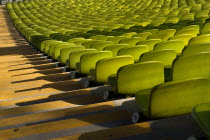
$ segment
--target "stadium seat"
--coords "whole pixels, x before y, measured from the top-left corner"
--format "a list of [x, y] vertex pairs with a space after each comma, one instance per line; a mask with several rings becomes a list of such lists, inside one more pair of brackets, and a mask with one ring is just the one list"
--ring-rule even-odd
[[90, 69], [95, 69], [96, 64], [99, 60], [104, 59], [110, 57], [112, 57], [112, 53], [109, 51], [98, 51], [100, 52], [96, 52], [84, 54], [80, 57], [80, 62], [77, 68], [79, 72], [80, 73], [89, 75], [90, 73]]
[[184, 47], [184, 42], [181, 40], [171, 40], [169, 41], [161, 42], [157, 44], [156, 45], [154, 48], [154, 50], [159, 50], [170, 49], [174, 49], [172, 50], [176, 51], [177, 54], [181, 54], [182, 51]]
[[150, 51], [153, 50], [154, 46], [158, 43], [163, 41], [160, 39], [148, 39], [150, 40], [141, 41], [136, 44], [137, 45], [147, 45], [148, 46]]
[[90, 70], [91, 80], [94, 81], [98, 83], [107, 83], [108, 77], [113, 74], [116, 74], [118, 69], [123, 66], [130, 64], [133, 64], [134, 62], [134, 60], [132, 56], [117, 56], [115, 57], [107, 58], [100, 60], [96, 63], [96, 65], [95, 69], [92, 69]]
[[124, 48], [127, 48], [132, 47], [128, 44], [117, 44], [119, 45], [109, 46], [105, 47], [103, 50], [107, 51], [111, 51], [113, 55], [113, 56], [117, 56], [117, 55], [119, 51], [120, 50]]
[[202, 43], [198, 44], [190, 45], [184, 49], [182, 54], [185, 55], [191, 55], [204, 52], [210, 52], [210, 43], [208, 42], [204, 43]]
[[149, 91], [141, 91], [137, 92], [135, 97], [136, 101], [140, 107], [144, 115], [151, 119], [165, 118], [170, 117], [182, 115], [189, 114], [191, 113], [192, 109], [195, 105], [207, 102], [210, 102], [210, 94], [208, 94], [210, 88], [209, 83], [210, 85], [210, 79], [208, 78], [192, 78], [194, 79], [189, 79], [178, 81], [173, 81], [162, 84]]
[[122, 67], [118, 70], [116, 75], [111, 75], [108, 80], [109, 83], [112, 87], [113, 91], [117, 94], [134, 95], [137, 91], [142, 90], [149, 89], [159, 84], [165, 83], [164, 82], [164, 67], [162, 63], [160, 62], [152, 61], [154, 62], [146, 62], [133, 64], [127, 65]]
[[135, 62], [139, 62], [139, 59], [142, 54], [149, 51], [149, 47], [145, 45], [136, 45], [135, 47], [123, 48], [119, 50], [117, 55], [119, 56], [122, 55], [129, 55], [133, 56]]
[[60, 52], [60, 58], [58, 58], [58, 59], [60, 63], [65, 65], [68, 59], [69, 59], [69, 55], [70, 53], [76, 51], [83, 50], [86, 48], [84, 47], [73, 47], [69, 48], [62, 48]]

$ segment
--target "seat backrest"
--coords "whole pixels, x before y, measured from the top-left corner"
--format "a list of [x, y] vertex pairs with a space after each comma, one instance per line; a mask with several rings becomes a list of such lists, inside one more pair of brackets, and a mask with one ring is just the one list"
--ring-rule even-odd
[[198, 53], [198, 54], [183, 56], [182, 56], [177, 59], [176, 60], [173, 65], [172, 74], [172, 80], [182, 80], [191, 78], [202, 77], [209, 77], [210, 69], [210, 53]]
[[190, 34], [181, 34], [183, 35], [179, 35], [171, 37], [169, 40], [180, 40], [184, 41], [184, 45], [187, 46], [191, 38], [192, 38], [194, 37]]
[[60, 52], [60, 57], [59, 62], [62, 64], [66, 64], [66, 62], [69, 58], [69, 54], [74, 51], [84, 50], [86, 48], [84, 47], [73, 47], [69, 48], [62, 48]]
[[158, 43], [163, 41], [160, 39], [148, 39], [150, 40], [141, 41], [136, 44], [137, 45], [147, 45], [148, 46], [150, 51], [153, 50], [154, 46]]
[[190, 45], [184, 49], [183, 54], [184, 55], [191, 55], [203, 52], [210, 52], [210, 42], [205, 42], [207, 43], [202, 43], [198, 44]]
[[[53, 55], [53, 59], [58, 60], [58, 58], [60, 55], [61, 49], [65, 48], [74, 47], [79, 47], [73, 44], [68, 44], [70, 45], [60, 45], [55, 47], [54, 50]], [[82, 47], [81, 45], [80, 47]]]
[[141, 56], [139, 60], [139, 62], [155, 61], [159, 61], [163, 63], [164, 66], [171, 66], [173, 62], [173, 61], [176, 57], [176, 52], [173, 50], [159, 50], [157, 51], [153, 51], [147, 52], [142, 55]]
[[98, 51], [102, 51], [105, 47], [114, 45], [115, 44], [111, 41], [107, 41], [105, 42], [95, 43], [90, 46], [90, 48], [95, 49]]
[[117, 55], [119, 56], [124, 55], [129, 55], [133, 56], [135, 62], [139, 62], [139, 59], [142, 54], [146, 52], [149, 52], [149, 47], [145, 45], [136, 45], [138, 46], [127, 48], [123, 48], [119, 50]]
[[205, 34], [207, 35], [203, 35], [195, 37], [190, 40], [189, 45], [197, 44], [206, 42], [210, 42], [210, 34]]
[[140, 37], [133, 37], [129, 38], [123, 39], [119, 41], [119, 44], [129, 44], [131, 46], [135, 46], [138, 42], [142, 40], [142, 38]]
[[158, 33], [160, 34], [151, 35], [147, 38], [150, 39], [161, 39], [162, 41], [166, 41], [172, 36], [170, 34], [166, 33]]
[[113, 56], [117, 56], [119, 50], [123, 48], [127, 48], [131, 46], [128, 44], [117, 44], [119, 45], [109, 46], [104, 48], [104, 50], [111, 51], [113, 55]]
[[150, 118], [161, 118], [177, 116], [181, 115], [190, 114], [192, 110], [192, 108], [196, 105], [207, 102], [210, 102], [210, 79], [208, 78], [197, 78], [193, 79], [189, 79], [182, 81], [176, 81], [170, 82], [160, 85], [153, 90], [153, 91], [150, 98], [149, 113]]
[[117, 92], [120, 94], [135, 94], [137, 91], [145, 89], [151, 88], [159, 84], [165, 83], [164, 82], [164, 67], [162, 63], [160, 62], [153, 61], [149, 62], [146, 62], [133, 64], [124, 66], [119, 69], [117, 73]]
[[79, 70], [80, 73], [85, 74], [89, 74], [90, 70], [91, 69], [95, 69], [96, 63], [100, 60], [105, 58], [112, 57], [112, 52], [108, 51], [99, 51], [101, 52], [97, 52], [89, 53], [85, 54], [80, 57]]
[[181, 40], [171, 40], [169, 41], [161, 42], [155, 45], [154, 50], [161, 50], [168, 49], [172, 49], [176, 51], [176, 53], [179, 53], [177, 54], [181, 53], [184, 47], [184, 42]]
[[194, 37], [196, 37], [198, 33], [199, 33], [197, 29], [192, 28], [190, 29], [184, 29], [177, 31], [175, 35], [177, 36], [178, 35], [186, 34], [190, 34]]
[[104, 41], [98, 40], [93, 40], [91, 41], [83, 42], [81, 45], [85, 47], [87, 49], [89, 49], [90, 48], [92, 44], [101, 42], [105, 42]]
[[84, 49], [86, 50], [81, 50], [72, 52], [69, 54], [69, 58], [68, 62], [69, 60], [68, 67], [68, 68], [72, 69], [76, 69], [77, 67], [77, 63], [81, 62], [80, 61], [80, 57], [85, 54], [90, 53], [97, 52], [97, 50], [95, 49]]
[[116, 74], [118, 69], [123, 66], [130, 64], [133, 64], [134, 62], [134, 58], [131, 56], [117, 56], [115, 57], [107, 58], [100, 60], [96, 63], [95, 73], [95, 77], [92, 78], [97, 82], [102, 83], [106, 83], [109, 76], [113, 74]]
[[117, 37], [110, 38], [106, 41], [111, 41], [115, 43], [113, 44], [118, 44], [120, 40], [128, 38], [125, 36], [115, 36]]
[[146, 40], [148, 37], [149, 36], [153, 34], [150, 32], [142, 32], [144, 33], [139, 33], [132, 36], [135, 37], [141, 37], [143, 39], [141, 40]]

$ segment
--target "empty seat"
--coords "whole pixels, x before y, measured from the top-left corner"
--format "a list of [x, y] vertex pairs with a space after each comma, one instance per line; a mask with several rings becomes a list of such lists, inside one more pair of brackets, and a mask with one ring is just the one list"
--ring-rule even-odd
[[162, 63], [160, 62], [152, 61], [154, 62], [147, 62], [132, 64], [121, 67], [118, 71], [116, 75], [113, 75], [109, 77], [109, 82], [115, 92], [115, 93], [119, 94], [132, 95], [136, 93], [136, 92], [140, 90], [149, 89], [159, 84], [164, 83], [164, 67]]
[[136, 101], [140, 107], [144, 115], [151, 119], [163, 118], [177, 116], [181, 115], [190, 114], [194, 106], [201, 103], [210, 102], [210, 88], [209, 83], [210, 85], [210, 79], [208, 78], [192, 78], [194, 79], [190, 79], [178, 81], [173, 81], [169, 82], [159, 85], [153, 89], [148, 91], [140, 91], [136, 93], [136, 98], [135, 96]]
[[135, 37], [141, 37], [143, 39], [141, 40], [146, 40], [148, 37], [149, 36], [153, 34], [150, 32], [142, 32], [144, 33], [139, 33], [132, 36]]
[[210, 53], [198, 53], [198, 54], [183, 56], [182, 56], [177, 59], [176, 60], [173, 65], [172, 78], [172, 80], [182, 80], [191, 78], [202, 77], [209, 77], [210, 67]]
[[191, 38], [192, 38], [194, 37], [190, 34], [181, 34], [183, 35], [179, 35], [171, 37], [169, 40], [180, 40], [184, 41], [184, 45], [187, 46]]
[[145, 45], [136, 45], [135, 47], [125, 48], [123, 48], [119, 50], [117, 55], [119, 56], [122, 55], [129, 55], [133, 56], [135, 62], [139, 62], [139, 59], [142, 54], [149, 51], [149, 47]]
[[132, 38], [123, 39], [119, 41], [119, 44], [129, 44], [131, 46], [135, 46], [138, 42], [142, 40], [142, 38], [140, 37], [130, 37]]
[[69, 56], [68, 62], [67, 65], [68, 63], [67, 67], [71, 69], [75, 69], [73, 70], [77, 69], [77, 65], [79, 64], [81, 56], [85, 54], [90, 53], [97, 52], [97, 50], [95, 49], [84, 49], [86, 50], [81, 50], [75, 51], [70, 53]]
[[163, 63], [164, 66], [167, 67], [172, 65], [173, 61], [176, 57], [176, 52], [173, 50], [159, 50], [157, 51], [153, 51], [147, 52], [142, 55], [141, 56], [139, 60], [139, 62], [155, 61], [161, 61], [159, 62]]
[[128, 44], [117, 44], [119, 45], [109, 46], [104, 48], [104, 50], [111, 51], [113, 55], [113, 56], [117, 56], [119, 50], [123, 48], [127, 48], [131, 46]]
[[72, 47], [70, 48], [62, 48], [60, 54], [60, 58], [58, 58], [59, 62], [62, 64], [66, 64], [68, 59], [69, 59], [69, 54], [74, 51], [84, 50], [86, 48], [84, 47]]
[[117, 56], [115, 57], [107, 58], [100, 60], [96, 63], [96, 65], [95, 69], [91, 69], [90, 71], [91, 79], [92, 80], [99, 83], [107, 83], [108, 77], [113, 74], [116, 74], [118, 69], [123, 66], [130, 64], [133, 64], [134, 62], [134, 60], [132, 56]]
[[95, 43], [90, 46], [90, 48], [95, 49], [98, 51], [102, 51], [105, 47], [114, 45], [115, 44], [111, 41], [107, 41], [105, 42]]
[[161, 39], [162, 41], [166, 41], [172, 36], [170, 34], [166, 33], [157, 33], [159, 34], [151, 35], [147, 38], [150, 39]]
[[156, 45], [154, 48], [154, 50], [158, 50], [171, 49], [175, 50], [177, 54], [180, 54], [182, 51], [184, 47], [184, 42], [181, 40], [171, 40], [169, 41], [161, 42], [157, 44]]
[[190, 45], [184, 49], [183, 54], [184, 55], [191, 55], [203, 52], [210, 52], [210, 42], [205, 42], [207, 43], [202, 43], [198, 44]]
[[118, 44], [120, 40], [126, 39], [128, 37], [124, 36], [115, 36], [117, 37], [110, 38], [106, 41], [111, 41], [115, 43], [113, 44]]
[[141, 41], [136, 44], [137, 45], [147, 45], [148, 46], [150, 51], [153, 50], [154, 46], [158, 43], [163, 41], [160, 39], [151, 39], [149, 40]]
[[88, 74], [90, 73], [90, 69], [95, 69], [96, 63], [100, 60], [105, 58], [112, 57], [112, 52], [108, 51], [99, 51], [101, 52], [96, 52], [84, 54], [80, 57], [80, 62], [78, 67], [77, 68], [80, 73], [84, 74]]
[[190, 40], [189, 45], [197, 44], [206, 42], [210, 42], [210, 34], [205, 34], [207, 35], [203, 35], [195, 37]]
[[59, 45], [54, 48], [53, 55], [52, 56], [54, 60], [58, 60], [58, 58], [60, 55], [60, 53], [63, 48], [76, 47], [83, 47], [81, 46], [77, 46], [73, 44], [70, 44], [66, 45]]

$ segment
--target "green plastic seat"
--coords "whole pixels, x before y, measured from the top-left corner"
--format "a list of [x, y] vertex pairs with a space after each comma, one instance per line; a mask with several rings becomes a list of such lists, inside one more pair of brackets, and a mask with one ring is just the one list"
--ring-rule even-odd
[[110, 41], [106, 41], [106, 42], [95, 43], [90, 46], [90, 48], [95, 49], [98, 51], [102, 51], [105, 47], [114, 45], [114, 43]]
[[89, 75], [90, 73], [90, 69], [95, 69], [96, 63], [100, 60], [105, 58], [112, 57], [112, 52], [108, 51], [98, 51], [100, 52], [96, 52], [84, 54], [80, 57], [80, 61], [79, 65], [77, 69], [78, 69], [80, 73]]
[[206, 42], [210, 42], [210, 34], [205, 34], [207, 35], [203, 35], [195, 37], [190, 40], [189, 45], [197, 44]]
[[166, 33], [157, 33], [159, 34], [151, 35], [147, 38], [150, 39], [161, 39], [162, 41], [166, 41], [171, 37], [170, 34]]
[[107, 83], [108, 77], [111, 75], [116, 74], [118, 69], [123, 66], [131, 64], [135, 63], [134, 62], [134, 60], [132, 56], [117, 56], [115, 57], [107, 58], [100, 60], [96, 63], [96, 65], [95, 69], [92, 69], [90, 70], [91, 80], [99, 83]]
[[139, 59], [142, 54], [146, 52], [149, 52], [149, 47], [145, 45], [136, 45], [138, 46], [127, 48], [123, 48], [119, 50], [117, 55], [119, 56], [124, 55], [129, 55], [133, 56], [135, 62], [139, 62]]
[[142, 38], [140, 37], [133, 37], [129, 38], [123, 39], [119, 41], [119, 44], [129, 44], [130, 46], [134, 46], [140, 41], [142, 41]]
[[160, 62], [152, 61], [154, 62], [147, 62], [132, 64], [121, 67], [118, 71], [116, 75], [111, 75], [113, 76], [109, 77], [109, 82], [115, 92], [115, 93], [120, 94], [133, 95], [138, 91], [146, 89], [149, 89], [159, 84], [165, 83], [164, 82], [164, 67], [162, 63]]
[[150, 51], [153, 50], [154, 46], [158, 43], [163, 41], [160, 39], [148, 39], [150, 40], [141, 41], [136, 44], [137, 45], [147, 45], [148, 46]]
[[172, 35], [173, 37], [176, 32], [176, 29], [164, 29], [166, 30], [162, 30], [156, 33], [159, 34], [168, 34], [168, 36], [172, 37]]
[[52, 44], [49, 46], [49, 50], [47, 54], [48, 54], [48, 56], [52, 57], [54, 53], [55, 47], [65, 45], [69, 45], [69, 43], [65, 42], [61, 42], [63, 43], [58, 43]]
[[192, 28], [190, 29], [184, 29], [177, 31], [175, 35], [177, 36], [178, 35], [186, 34], [190, 34], [194, 37], [198, 36], [196, 35], [200, 33], [199, 32], [197, 29]]
[[82, 50], [71, 52], [69, 55], [69, 59], [67, 60], [68, 62], [67, 68], [68, 66], [68, 68], [76, 70], [77, 68], [77, 66], [80, 61], [80, 59], [82, 55], [90, 53], [97, 52], [97, 50], [95, 49], [84, 49], [86, 50]]
[[140, 91], [136, 93], [135, 98], [137, 103], [141, 109], [144, 115], [151, 119], [155, 119], [171, 117], [182, 115], [189, 114], [191, 113], [192, 109], [195, 105], [207, 102], [210, 102], [210, 93], [209, 95], [210, 87], [210, 79], [208, 78], [192, 78], [194, 79], [190, 79], [174, 81], [168, 82], [157, 86], [151, 90], [144, 91]]
[[198, 54], [183, 56], [182, 56], [177, 59], [176, 60], [173, 65], [172, 78], [172, 80], [182, 80], [191, 78], [202, 77], [209, 77], [210, 67], [210, 53], [198, 53]]
[[110, 38], [106, 41], [111, 41], [115, 43], [113, 44], [118, 44], [120, 40], [126, 39], [128, 37], [124, 36], [117, 36], [115, 37]]
[[66, 64], [67, 60], [69, 59], [69, 55], [70, 53], [76, 51], [83, 50], [86, 48], [84, 47], [72, 47], [68, 48], [62, 48], [60, 52], [60, 58], [58, 58], [59, 62], [62, 64]]
[[131, 32], [127, 33], [121, 34], [121, 36], [127, 36], [125, 37], [130, 38], [134, 35], [138, 33], [135, 32]]
[[93, 40], [91, 41], [83, 42], [81, 45], [85, 47], [87, 49], [89, 49], [90, 48], [92, 44], [101, 42], [105, 42], [104, 41], [98, 40]]
[[179, 35], [171, 37], [169, 40], [180, 40], [184, 41], [184, 45], [187, 46], [191, 38], [192, 38], [194, 37], [190, 34], [181, 34], [183, 35]]
[[190, 45], [184, 49], [183, 53], [181, 54], [186, 55], [191, 55], [203, 52], [210, 52], [210, 42], [205, 42], [207, 43], [202, 43], [198, 44]]
[[113, 55], [113, 56], [117, 56], [118, 52], [120, 49], [125, 48], [132, 47], [128, 44], [117, 44], [119, 45], [109, 46], [104, 48], [104, 50], [109, 51], [111, 51]]
[[[59, 57], [62, 49], [64, 48], [75, 47], [79, 47], [74, 44], [68, 44], [66, 45], [59, 45], [54, 48], [53, 56], [52, 56], [54, 60], [58, 60]], [[83, 46], [78, 46], [81, 47]]]
[[147, 52], [142, 55], [141, 56], [139, 60], [139, 62], [155, 61], [161, 61], [159, 62], [163, 63], [164, 66], [167, 67], [172, 65], [173, 61], [176, 57], [176, 52], [173, 50], [159, 50], [157, 51], [153, 51]]
[[141, 40], [146, 40], [148, 37], [149, 36], [153, 34], [150, 32], [142, 32], [144, 33], [139, 33], [132, 36], [135, 37], [141, 37], [143, 39]]
[[209, 140], [210, 138], [210, 119], [209, 121], [210, 115], [210, 104], [208, 101], [207, 103], [203, 103], [195, 106], [192, 110], [192, 115], [194, 119], [203, 131]]
[[181, 40], [171, 40], [169, 41], [161, 42], [157, 44], [156, 45], [154, 48], [154, 50], [158, 50], [171, 49], [175, 50], [177, 54], [180, 54], [182, 51], [184, 47], [184, 42]]

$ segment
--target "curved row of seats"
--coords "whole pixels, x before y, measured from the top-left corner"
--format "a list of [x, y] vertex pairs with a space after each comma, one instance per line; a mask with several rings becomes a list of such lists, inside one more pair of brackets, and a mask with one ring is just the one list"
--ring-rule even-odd
[[[141, 0], [133, 2], [128, 0], [120, 1], [107, 0], [105, 1], [96, 1], [92, 0], [87, 2], [78, 0], [69, 2], [67, 1], [58, 1], [30, 0], [28, 1], [7, 3], [7, 9], [14, 24], [18, 31], [39, 51], [50, 58], [65, 66], [70, 70], [88, 77], [90, 81], [104, 85], [109, 84], [112, 88], [113, 94], [120, 94], [128, 96], [134, 96], [142, 112], [147, 118], [152, 119], [163, 118], [187, 114], [191, 113], [193, 107], [201, 103], [210, 102], [209, 72], [210, 60], [210, 51], [209, 46], [210, 42], [209, 25], [209, 12], [210, 2], [202, 0], [179, 1], [175, 0]], [[106, 99], [111, 95], [111, 91], [103, 93]], [[195, 119], [204, 115], [196, 115], [196, 110], [199, 106], [194, 109]]]

